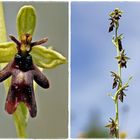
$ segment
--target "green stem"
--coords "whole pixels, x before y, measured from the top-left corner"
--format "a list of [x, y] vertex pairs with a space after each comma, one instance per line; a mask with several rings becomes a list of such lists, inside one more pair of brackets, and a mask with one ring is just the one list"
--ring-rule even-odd
[[[4, 18], [3, 5], [1, 1], [0, 4], [0, 42], [5, 42], [7, 41], [6, 32], [5, 20]], [[19, 138], [26, 138], [27, 136], [26, 132], [26, 128], [19, 124], [18, 122], [20, 122], [17, 120], [20, 120], [19, 116], [19, 112], [16, 111], [13, 116], [16, 128], [16, 131]], [[10, 79], [8, 79], [4, 84], [6, 92], [7, 94], [8, 88], [10, 85]], [[3, 66], [5, 66], [5, 63], [4, 65], [2, 64], [1, 63], [0, 67], [3, 68]]]
[[[119, 138], [119, 109], [118, 98], [118, 94], [115, 94], [115, 99], [117, 99], [113, 101], [115, 101], [115, 106], [116, 116], [115, 120], [117, 125], [117, 138]], [[115, 37], [116, 39], [114, 40], [117, 40], [118, 34], [118, 26], [116, 26], [115, 31]], [[121, 79], [121, 67], [119, 63], [118, 65], [118, 74]], [[118, 45], [117, 46], [117, 56], [120, 56], [120, 53]], [[119, 90], [120, 86], [121, 86], [123, 85], [119, 85], [118, 88]]]
[[115, 120], [117, 125], [117, 138], [119, 138], [119, 113], [118, 104], [118, 100], [116, 100], [115, 103], [116, 116]]
[[21, 102], [19, 106], [18, 104], [18, 107], [16, 111], [13, 115], [13, 117], [15, 121], [14, 120], [15, 124], [17, 135], [19, 138], [27, 138], [27, 134], [25, 125], [24, 121], [22, 126], [21, 119], [20, 117], [23, 115], [18, 115], [21, 113], [22, 107], [22, 106], [26, 106], [22, 103]]

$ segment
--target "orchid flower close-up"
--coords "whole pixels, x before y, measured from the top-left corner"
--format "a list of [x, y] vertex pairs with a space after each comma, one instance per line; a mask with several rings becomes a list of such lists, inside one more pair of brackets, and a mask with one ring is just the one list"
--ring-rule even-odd
[[[2, 22], [0, 27], [1, 31], [0, 36], [0, 64], [1, 68], [0, 73], [0, 82], [4, 82], [5, 87], [7, 94], [5, 105], [5, 111], [9, 114], [13, 114], [15, 124], [18, 137], [23, 138], [27, 137], [26, 129], [27, 127], [29, 113], [32, 118], [37, 116], [37, 107], [35, 91], [36, 89], [36, 84], [45, 89], [47, 89], [51, 86], [53, 87], [51, 78], [43, 74], [43, 69], [53, 69], [58, 66], [67, 62], [66, 58], [60, 53], [54, 50], [52, 46], [48, 45], [49, 36], [42, 37], [43, 39], [38, 40], [34, 42], [34, 33], [36, 26], [40, 21], [37, 22], [37, 17], [36, 10], [33, 6], [28, 4], [29, 5], [23, 5], [17, 13], [16, 22], [17, 33], [18, 37], [14, 37], [17, 35], [10, 34], [8, 38], [12, 41], [7, 41], [6, 33], [5, 24], [6, 23]], [[0, 3], [0, 21], [4, 21], [4, 15], [3, 10], [2, 3]], [[47, 46], [42, 46], [42, 44], [45, 45], [47, 44]]]

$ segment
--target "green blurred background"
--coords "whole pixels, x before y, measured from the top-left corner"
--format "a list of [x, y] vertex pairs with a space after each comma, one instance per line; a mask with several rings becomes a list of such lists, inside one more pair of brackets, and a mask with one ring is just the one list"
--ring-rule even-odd
[[[36, 92], [36, 96], [38, 111], [37, 117], [33, 119], [29, 118], [28, 126], [27, 129], [29, 138], [66, 138], [68, 134], [68, 64], [64, 64], [53, 69], [46, 70], [44, 71], [48, 78], [50, 82], [50, 88], [46, 90], [43, 89], [38, 86]], [[68, 59], [68, 3], [66, 2], [4, 2], [4, 9], [6, 24], [7, 31], [7, 35], [11, 34], [17, 37], [16, 24], [16, 16], [18, 11], [21, 6], [26, 5], [32, 5], [35, 7], [37, 16], [37, 24], [35, 32], [32, 40], [37, 40], [47, 36], [49, 38], [48, 45], [52, 45], [54, 49], [63, 54]], [[16, 132], [12, 116], [6, 113], [4, 109], [5, 104], [6, 96], [3, 84], [0, 84], [1, 95], [0, 98], [0, 138], [16, 138]]]

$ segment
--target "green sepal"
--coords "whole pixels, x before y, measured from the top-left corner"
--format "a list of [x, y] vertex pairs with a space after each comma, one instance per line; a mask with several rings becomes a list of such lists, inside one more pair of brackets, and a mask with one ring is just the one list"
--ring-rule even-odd
[[35, 29], [36, 23], [36, 15], [34, 7], [33, 7], [30, 5], [26, 5], [22, 7], [21, 7], [17, 15], [17, 27], [18, 37], [20, 38], [21, 35], [24, 34], [28, 33], [29, 34], [33, 35]]
[[33, 58], [33, 60], [35, 63], [37, 65], [42, 68], [46, 68], [48, 69], [53, 68], [61, 64], [63, 64], [67, 62], [66, 58], [61, 54], [51, 48], [52, 47], [47, 48], [43, 46], [39, 46], [41, 45], [37, 46], [34, 46], [32, 49], [31, 54]]
[[13, 59], [15, 54], [17, 53], [16, 44], [12, 42], [3, 42], [5, 43], [0, 43], [0, 63], [7, 63]]

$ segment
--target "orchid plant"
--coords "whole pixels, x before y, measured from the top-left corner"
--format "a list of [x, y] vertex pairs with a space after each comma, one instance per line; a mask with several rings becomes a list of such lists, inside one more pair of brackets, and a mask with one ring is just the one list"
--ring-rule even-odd
[[122, 68], [127, 68], [127, 62], [130, 58], [126, 56], [125, 51], [122, 44], [123, 34], [118, 34], [119, 22], [119, 21], [121, 17], [123, 12], [118, 8], [114, 9], [109, 15], [110, 16], [109, 20], [111, 20], [109, 28], [109, 32], [115, 31], [115, 34], [112, 39], [112, 42], [115, 47], [117, 52], [117, 56], [115, 57], [118, 63], [118, 71], [116, 72], [111, 72], [113, 79], [112, 89], [116, 89], [115, 95], [109, 94], [113, 100], [115, 105], [115, 118], [110, 118], [109, 124], [105, 125], [110, 129], [110, 134], [115, 137], [118, 138], [120, 133], [119, 132], [120, 128], [119, 119], [119, 99], [123, 104], [124, 100], [125, 95], [126, 97], [125, 91], [128, 87], [129, 85], [129, 81], [133, 78], [131, 77], [130, 76], [127, 82], [123, 84], [122, 77]]
[[45, 75], [42, 72], [43, 69], [49, 69], [54, 68], [59, 65], [66, 63], [66, 58], [62, 55], [48, 46], [42, 46], [42, 44], [47, 42], [49, 38], [44, 38], [38, 41], [32, 41], [33, 35], [35, 29], [36, 23], [36, 12], [34, 7], [30, 5], [26, 5], [21, 7], [17, 15], [17, 27], [18, 39], [12, 35], [9, 36], [12, 42], [7, 42], [5, 23], [4, 19], [3, 6], [1, 1], [0, 3], [0, 59], [0, 65], [2, 69], [0, 72], [0, 82], [4, 81], [5, 86], [6, 90], [6, 93], [8, 93], [5, 105], [5, 109], [9, 114], [13, 114], [14, 120], [16, 127], [18, 137], [23, 138], [27, 137], [26, 129], [28, 121], [29, 113], [31, 117], [35, 117], [37, 114], [37, 107], [35, 99], [34, 91], [35, 89], [35, 85], [34, 81], [39, 85], [44, 88], [49, 88], [49, 81]]

